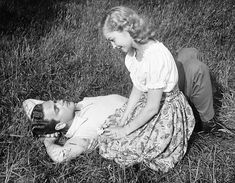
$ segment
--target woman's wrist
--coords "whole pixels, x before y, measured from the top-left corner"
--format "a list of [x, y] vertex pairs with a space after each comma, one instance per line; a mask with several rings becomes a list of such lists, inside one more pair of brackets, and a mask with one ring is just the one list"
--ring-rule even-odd
[[125, 121], [127, 120], [126, 116], [124, 119], [123, 117], [120, 121], [120, 126], [125, 126]]
[[130, 128], [128, 123], [127, 125], [123, 126], [123, 129], [126, 136], [130, 134], [131, 133]]

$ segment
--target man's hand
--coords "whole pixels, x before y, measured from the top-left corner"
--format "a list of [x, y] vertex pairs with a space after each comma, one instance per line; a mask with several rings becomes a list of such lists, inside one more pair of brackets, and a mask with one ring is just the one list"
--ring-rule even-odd
[[44, 140], [44, 144], [46, 148], [47, 147], [51, 145], [51, 144], [55, 144], [55, 142], [57, 138], [55, 137], [48, 137], [50, 138], [46, 137]]

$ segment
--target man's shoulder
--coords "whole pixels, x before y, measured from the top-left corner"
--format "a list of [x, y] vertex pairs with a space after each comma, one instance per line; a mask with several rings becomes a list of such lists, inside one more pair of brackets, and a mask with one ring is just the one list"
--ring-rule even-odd
[[110, 100], [114, 99], [112, 100], [120, 99], [124, 99], [126, 98], [118, 94], [110, 94], [108, 95], [104, 95], [92, 97], [86, 97], [82, 100], [85, 101], [95, 101], [93, 102], [97, 101]]
[[82, 102], [83, 101], [89, 101], [87, 100], [92, 101], [103, 100], [113, 98], [120, 98], [124, 97], [118, 94], [110, 94], [108, 95], [102, 95], [91, 97], [87, 97], [83, 98]]
[[[111, 110], [121, 107], [127, 100], [127, 98], [117, 94], [112, 94], [108, 95], [105, 95], [93, 97], [87, 97], [85, 98], [80, 102], [77, 104], [81, 105], [81, 111], [93, 112], [95, 111], [97, 112], [107, 110], [108, 112], [109, 108]], [[108, 109], [107, 107], [108, 105]]]

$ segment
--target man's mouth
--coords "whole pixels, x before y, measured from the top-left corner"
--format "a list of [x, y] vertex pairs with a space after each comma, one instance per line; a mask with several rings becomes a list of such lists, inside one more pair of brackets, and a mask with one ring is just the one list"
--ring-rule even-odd
[[68, 107], [70, 103], [71, 102], [63, 101], [63, 105], [66, 105]]
[[54, 132], [56, 133], [48, 134], [38, 135], [39, 139], [40, 137], [51, 138], [57, 138], [59, 136], [59, 132]]

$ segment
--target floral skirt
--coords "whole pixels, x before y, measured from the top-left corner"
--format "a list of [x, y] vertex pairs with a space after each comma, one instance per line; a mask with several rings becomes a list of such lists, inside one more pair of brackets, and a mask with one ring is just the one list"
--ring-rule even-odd
[[[183, 94], [177, 88], [173, 91], [165, 94], [161, 103], [159, 113], [157, 114], [143, 126], [127, 136], [120, 139], [113, 139], [105, 137], [101, 135], [98, 139], [99, 143], [99, 152], [102, 157], [113, 160], [122, 166], [129, 166], [138, 163], [143, 162], [150, 168], [154, 170], [159, 170], [166, 172], [182, 159], [187, 150], [188, 142], [193, 130], [195, 123], [195, 121], [192, 110]], [[126, 125], [136, 117], [139, 114], [146, 104], [147, 100], [147, 94], [144, 93], [136, 105], [134, 110], [126, 122]], [[126, 104], [121, 108], [116, 110], [115, 114], [109, 116], [105, 123], [109, 125], [118, 125], [122, 115], [126, 108]]]

